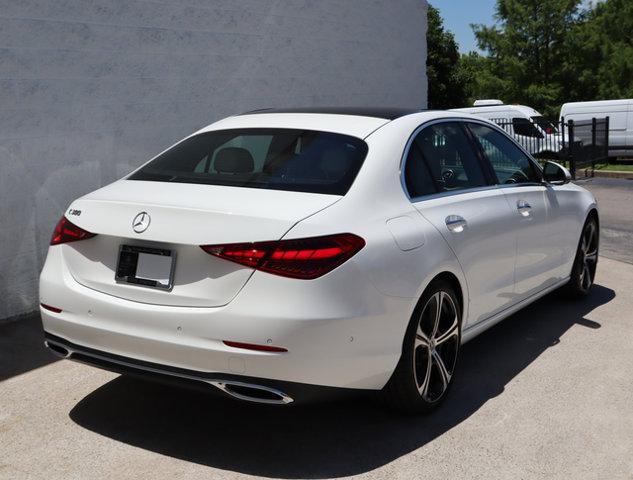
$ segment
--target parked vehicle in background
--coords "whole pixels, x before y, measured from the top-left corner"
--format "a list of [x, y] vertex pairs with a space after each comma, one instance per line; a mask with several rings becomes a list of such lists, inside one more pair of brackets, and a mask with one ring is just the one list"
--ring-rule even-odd
[[564, 104], [561, 109], [560, 115], [561, 121], [569, 122], [571, 119], [575, 122], [584, 121], [590, 121], [594, 118], [600, 118], [609, 117], [609, 156], [633, 156], [633, 99], [624, 99], [622, 100], [610, 100], [583, 102], [572, 102]]
[[452, 111], [468, 113], [480, 116], [494, 122], [515, 138], [528, 152], [535, 156], [558, 159], [563, 147], [563, 142], [557, 126], [531, 107], [520, 105], [506, 105], [500, 100], [476, 100], [473, 107], [454, 109]]

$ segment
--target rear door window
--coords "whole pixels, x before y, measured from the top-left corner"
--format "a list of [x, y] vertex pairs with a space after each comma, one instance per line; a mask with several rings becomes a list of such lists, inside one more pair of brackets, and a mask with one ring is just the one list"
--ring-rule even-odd
[[412, 143], [405, 169], [405, 181], [409, 194], [413, 198], [432, 193], [452, 191], [463, 189], [485, 186], [487, 182], [479, 161], [465, 132], [460, 124], [456, 122], [448, 122], [432, 125], [423, 129], [416, 137]]
[[283, 190], [342, 195], [349, 190], [366, 156], [368, 148], [364, 141], [350, 136], [324, 132], [288, 129], [241, 129], [206, 132], [189, 138], [171, 148], [131, 175], [128, 180], [137, 180], [188, 183]]

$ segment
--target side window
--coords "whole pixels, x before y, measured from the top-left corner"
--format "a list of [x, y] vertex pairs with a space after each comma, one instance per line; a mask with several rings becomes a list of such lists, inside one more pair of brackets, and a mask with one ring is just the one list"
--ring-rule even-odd
[[[412, 161], [410, 167], [408, 161], [405, 173], [407, 179], [407, 185], [410, 191], [430, 192], [433, 185], [436, 191], [442, 192], [484, 186], [487, 182], [476, 154], [465, 132], [460, 124], [455, 122], [434, 124], [422, 130], [414, 140], [411, 150], [419, 150], [410, 154], [414, 159], [417, 155], [417, 160]], [[412, 197], [421, 196], [411, 194]]]
[[500, 184], [529, 183], [536, 183], [540, 182], [540, 176], [530, 159], [505, 135], [487, 126], [472, 123], [469, 127], [474, 136], [481, 146], [493, 169], [498, 179]]
[[518, 117], [512, 119], [513, 130], [515, 135], [530, 137], [535, 138], [543, 138], [543, 136], [529, 119], [525, 118]]
[[412, 143], [406, 160], [405, 169], [405, 181], [407, 189], [411, 198], [416, 198], [438, 192], [434, 182], [429, 169], [423, 158], [419, 148], [415, 142]]

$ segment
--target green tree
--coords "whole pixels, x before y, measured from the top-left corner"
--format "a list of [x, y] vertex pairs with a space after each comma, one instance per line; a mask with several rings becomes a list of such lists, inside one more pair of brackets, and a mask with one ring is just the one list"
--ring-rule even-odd
[[633, 98], [633, 2], [629, 0], [609, 0], [599, 3], [585, 13], [582, 19], [567, 38], [568, 50], [574, 52], [563, 66], [563, 74], [570, 89], [570, 96], [577, 100]]
[[438, 10], [434, 6], [428, 5], [427, 56], [428, 98], [429, 109], [444, 109], [464, 106], [467, 98], [466, 89], [469, 79], [463, 76], [463, 70], [459, 68], [460, 56], [458, 46], [452, 33], [444, 28], [443, 21]]
[[478, 72], [480, 76], [471, 87], [472, 95], [482, 98], [500, 98], [509, 103], [524, 103], [552, 116], [556, 116], [558, 107], [565, 97], [566, 79], [562, 65], [566, 58], [570, 55], [568, 37], [582, 18], [580, 8], [581, 0], [498, 0], [495, 12], [496, 26], [473, 25], [479, 48], [486, 53], [486, 61], [471, 55], [462, 58], [462, 68], [472, 68], [473, 64], [479, 65], [482, 70]]

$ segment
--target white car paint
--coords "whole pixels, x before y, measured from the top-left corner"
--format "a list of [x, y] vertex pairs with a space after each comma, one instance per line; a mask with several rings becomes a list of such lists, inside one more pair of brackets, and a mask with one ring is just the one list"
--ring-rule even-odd
[[[413, 133], [428, 123], [460, 120], [492, 124], [470, 114], [454, 112], [420, 112], [389, 120], [352, 115], [265, 113], [232, 117], [211, 125], [200, 132], [238, 128], [286, 128], [329, 131], [365, 139], [369, 153], [349, 191], [343, 196], [248, 188], [141, 181], [123, 179], [72, 202], [65, 214], [75, 225], [98, 235], [90, 239], [50, 247], [40, 280], [40, 303], [62, 309], [57, 313], [41, 308], [44, 331], [73, 345], [143, 362], [191, 371], [333, 387], [376, 390], [384, 388], [400, 358], [404, 334], [413, 311], [424, 290], [437, 275], [448, 272], [457, 279], [463, 298], [463, 342], [568, 280], [581, 229], [589, 211], [596, 208], [594, 197], [577, 185], [518, 187], [489, 187], [410, 199], [401, 182], [403, 164]], [[356, 255], [329, 273], [315, 280], [300, 280], [273, 275], [208, 255], [198, 245], [314, 237], [347, 231], [363, 238], [367, 244]], [[113, 279], [119, 245], [123, 243], [176, 250], [175, 284], [171, 292], [117, 282]], [[284, 353], [243, 350], [225, 345], [224, 340], [287, 348]], [[141, 234], [133, 232], [132, 219], [143, 210], [151, 215], [151, 225]], [[448, 231], [445, 221], [451, 214], [466, 218], [469, 226], [460, 232]], [[515, 202], [528, 198], [535, 208], [529, 217], [518, 214]]]

